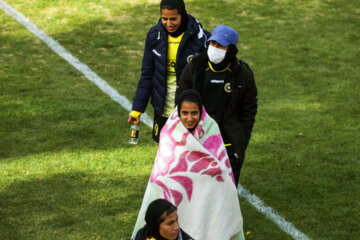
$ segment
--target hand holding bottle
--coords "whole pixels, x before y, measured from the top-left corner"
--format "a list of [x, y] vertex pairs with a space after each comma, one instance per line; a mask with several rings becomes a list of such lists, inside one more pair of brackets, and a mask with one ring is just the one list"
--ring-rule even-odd
[[128, 122], [132, 124], [130, 128], [130, 134], [129, 143], [132, 144], [138, 144], [139, 126], [140, 121], [140, 117], [141, 113], [136, 111], [132, 111], [129, 115]]
[[136, 111], [131, 111], [133, 112], [129, 113], [128, 123], [139, 125], [140, 121], [140, 119], [141, 113]]

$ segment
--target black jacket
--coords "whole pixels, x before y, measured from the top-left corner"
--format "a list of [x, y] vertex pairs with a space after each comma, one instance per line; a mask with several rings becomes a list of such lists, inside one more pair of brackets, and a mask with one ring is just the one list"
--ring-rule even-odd
[[[231, 92], [231, 97], [229, 103], [225, 107], [222, 121], [218, 122], [219, 126], [222, 131], [222, 135], [227, 137], [232, 145], [233, 152], [241, 156], [246, 149], [249, 142], [257, 111], [257, 90], [254, 78], [253, 73], [247, 64], [243, 61], [234, 59], [230, 68], [232, 70], [227, 73], [226, 78], [230, 80]], [[178, 88], [176, 94], [176, 101], [183, 90], [193, 88], [197, 89], [203, 85], [198, 83], [205, 80], [200, 78], [200, 76], [208, 66], [208, 60], [207, 53], [204, 52], [193, 58], [185, 68], [180, 78]], [[210, 94], [212, 93], [206, 92], [205, 94]]]
[[[156, 111], [160, 114], [162, 114], [164, 105], [167, 87], [167, 63], [168, 37], [167, 33], [161, 22], [160, 18], [158, 24], [152, 27], [149, 31], [147, 35], [144, 52], [142, 63], [142, 71], [133, 102], [132, 110], [144, 112], [151, 96], [151, 103]], [[204, 51], [206, 48], [207, 40], [211, 34], [203, 29], [201, 23], [192, 16], [188, 14], [187, 26], [179, 46], [176, 59], [175, 72], [178, 80], [188, 60], [194, 53]]]

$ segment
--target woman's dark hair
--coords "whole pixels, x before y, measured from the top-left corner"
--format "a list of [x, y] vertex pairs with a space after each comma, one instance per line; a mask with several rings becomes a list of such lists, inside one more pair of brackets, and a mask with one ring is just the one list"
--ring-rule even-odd
[[183, 17], [186, 17], [187, 13], [185, 8], [185, 4], [183, 0], [162, 0], [160, 3], [160, 11], [161, 9], [165, 9], [172, 10], [177, 9], [179, 14]]
[[164, 199], [157, 199], [152, 202], [149, 205], [146, 212], [145, 217], [145, 221], [148, 227], [149, 232], [152, 236], [160, 238], [160, 234], [159, 231], [160, 225], [165, 219], [165, 217], [177, 210], [176, 206]]
[[202, 101], [200, 93], [197, 90], [193, 89], [187, 89], [189, 90], [184, 90], [180, 95], [178, 99], [177, 106], [178, 104], [178, 112], [179, 118], [181, 115], [181, 111], [180, 113], [182, 103], [185, 102], [190, 102], [195, 103], [198, 105], [200, 113], [200, 117], [202, 114]]

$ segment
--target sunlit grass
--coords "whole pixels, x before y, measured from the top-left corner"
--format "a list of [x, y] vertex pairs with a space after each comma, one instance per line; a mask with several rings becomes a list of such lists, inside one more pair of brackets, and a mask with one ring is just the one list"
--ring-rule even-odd
[[[185, 1], [188, 11], [203, 23], [204, 28], [211, 31], [217, 24], [228, 24], [239, 32], [238, 56], [248, 62], [254, 72], [259, 94], [259, 109], [240, 180], [241, 184], [261, 199], [312, 239], [359, 239], [359, 185], [360, 105], [359, 44], [360, 6], [358, 1], [233, 1], [190, 1]], [[129, 239], [142, 199], [157, 149], [151, 138], [151, 129], [142, 124], [140, 128], [140, 145], [135, 147], [127, 145], [129, 126], [126, 121], [128, 113], [11, 17], [0, 10], [0, 239]], [[113, 0], [75, 1], [12, 0], [7, 2], [22, 13], [98, 74], [113, 87], [129, 99], [133, 98], [139, 76], [146, 33], [159, 18], [159, 1], [117, 1]], [[250, 231], [247, 240], [276, 239], [292, 239], [245, 201], [240, 198], [245, 232]], [[152, 116], [152, 109], [149, 105], [147, 112]]]

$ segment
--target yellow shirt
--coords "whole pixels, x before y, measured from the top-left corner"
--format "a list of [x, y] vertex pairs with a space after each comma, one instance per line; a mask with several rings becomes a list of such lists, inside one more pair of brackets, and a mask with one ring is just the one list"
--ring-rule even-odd
[[176, 82], [176, 74], [175, 69], [176, 59], [178, 48], [184, 33], [177, 37], [173, 37], [170, 35], [168, 35], [168, 45], [167, 66], [167, 90], [166, 94], [164, 107], [162, 116], [163, 115], [165, 117], [169, 117], [173, 110], [175, 106], [175, 102]]

